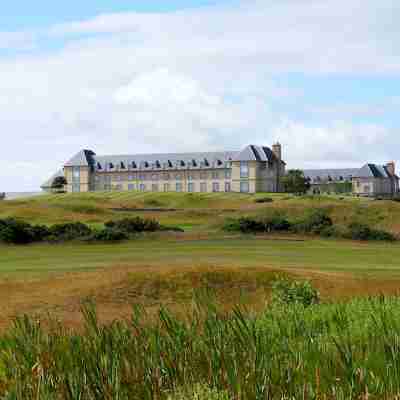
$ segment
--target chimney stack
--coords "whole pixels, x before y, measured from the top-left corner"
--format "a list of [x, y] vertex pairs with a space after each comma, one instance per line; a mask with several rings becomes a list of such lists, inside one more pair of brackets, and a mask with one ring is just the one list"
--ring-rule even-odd
[[282, 160], [282, 147], [280, 143], [278, 142], [272, 145], [272, 151], [279, 160]]
[[396, 166], [394, 161], [392, 161], [388, 163], [387, 162], [386, 167], [390, 175], [393, 176], [396, 174]]

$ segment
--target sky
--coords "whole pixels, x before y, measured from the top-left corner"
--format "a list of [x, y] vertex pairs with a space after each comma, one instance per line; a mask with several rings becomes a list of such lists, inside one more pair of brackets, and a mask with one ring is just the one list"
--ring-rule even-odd
[[89, 148], [99, 154], [118, 154], [156, 152], [238, 150], [248, 144], [271, 145], [280, 140], [289, 168], [357, 167], [367, 162], [385, 163], [392, 160], [400, 163], [400, 45], [400, 2], [393, 0], [167, 0], [160, 1], [92, 0], [63, 2], [15, 0], [2, 5], [0, 22], [0, 191], [34, 191], [80, 149]]

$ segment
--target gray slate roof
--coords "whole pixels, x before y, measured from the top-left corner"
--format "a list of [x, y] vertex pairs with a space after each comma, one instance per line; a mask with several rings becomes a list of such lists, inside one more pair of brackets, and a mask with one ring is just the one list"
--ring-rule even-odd
[[310, 179], [311, 183], [315, 184], [332, 181], [349, 181], [353, 178], [391, 178], [386, 166], [379, 165], [375, 164], [369, 163], [360, 168], [336, 169], [316, 169], [304, 170], [305, 177]]
[[348, 168], [346, 169], [309, 169], [303, 171], [306, 178], [310, 179], [311, 183], [315, 183], [333, 181], [351, 181], [352, 177], [356, 175], [359, 170], [358, 168]]
[[175, 153], [146, 154], [126, 155], [97, 155], [90, 150], [83, 150], [78, 153], [64, 165], [68, 167], [75, 166], [90, 166], [99, 171], [131, 169], [158, 169], [171, 168], [175, 169], [198, 168], [225, 168], [226, 162], [233, 161], [248, 161], [255, 160], [267, 162], [276, 159], [272, 150], [267, 147], [250, 145], [241, 151], [209, 152]]
[[79, 152], [66, 163], [65, 166], [69, 167], [76, 166], [89, 166], [91, 162], [91, 157], [95, 155], [94, 151], [88, 150], [82, 150]]

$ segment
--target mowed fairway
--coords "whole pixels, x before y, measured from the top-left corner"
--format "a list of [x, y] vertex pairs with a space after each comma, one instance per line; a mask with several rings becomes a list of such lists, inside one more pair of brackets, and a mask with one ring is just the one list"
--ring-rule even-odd
[[286, 239], [250, 236], [238, 238], [197, 239], [177, 239], [155, 238], [140, 239], [119, 244], [74, 244], [54, 245], [0, 246], [0, 277], [7, 278], [15, 277], [20, 278], [71, 271], [85, 271], [117, 266], [136, 267], [150, 266], [162, 268], [164, 266], [178, 266], [182, 268], [195, 265], [217, 266], [258, 267], [289, 268], [314, 271], [343, 272], [373, 276], [378, 275], [393, 276], [400, 275], [400, 244], [362, 243], [347, 241], [308, 239]]

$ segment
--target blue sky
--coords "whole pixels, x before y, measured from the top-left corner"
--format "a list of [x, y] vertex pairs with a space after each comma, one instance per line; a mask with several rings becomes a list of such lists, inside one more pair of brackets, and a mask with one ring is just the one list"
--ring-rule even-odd
[[4, 1], [1, 7], [0, 24], [2, 30], [23, 30], [34, 27], [42, 27], [47, 25], [89, 18], [99, 14], [130, 12], [134, 11], [141, 12], [169, 12], [182, 9], [197, 7], [201, 7], [225, 3], [230, 0], [218, 0], [159, 0], [155, 1], [149, 0], [136, 1], [128, 0], [86, 0], [82, 1], [76, 0], [63, 1], [43, 0], [32, 1], [22, 0]]
[[0, 152], [0, 191], [36, 190], [66, 160], [82, 148], [92, 148], [97, 154], [203, 150], [238, 149], [249, 143], [268, 145], [277, 140], [283, 143], [285, 158], [290, 167], [353, 167], [368, 162], [383, 163], [390, 160], [400, 161], [400, 47], [400, 3], [396, 0], [325, 0], [321, 2], [313, 0], [174, 0], [152, 1], [94, 0], [65, 2], [16, 0], [3, 3], [0, 21], [0, 131], [5, 134]]

